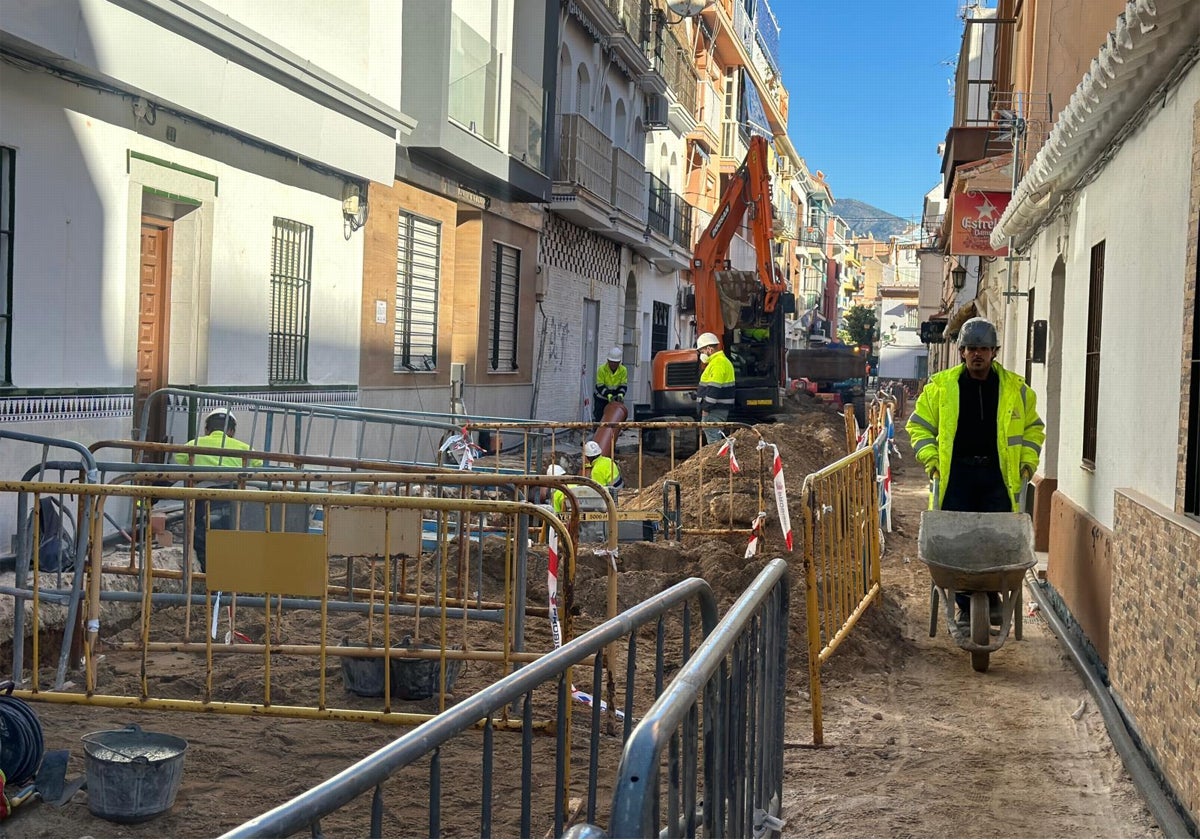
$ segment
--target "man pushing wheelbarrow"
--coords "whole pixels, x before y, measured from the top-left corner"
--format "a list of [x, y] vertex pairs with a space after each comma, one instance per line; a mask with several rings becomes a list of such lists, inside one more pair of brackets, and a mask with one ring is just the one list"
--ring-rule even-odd
[[[1036, 409], [1036, 395], [1018, 375], [1004, 369], [996, 360], [999, 345], [995, 326], [985, 318], [966, 320], [958, 336], [961, 364], [933, 375], [922, 391], [906, 427], [915, 453], [933, 482], [933, 510], [979, 514], [1020, 513], [1026, 484], [1037, 468], [1046, 431]], [[1032, 535], [1027, 518], [1012, 523], [1010, 518], [948, 518], [944, 515], [922, 519], [921, 545], [977, 554], [957, 560], [921, 555], [934, 576], [935, 600], [938, 586], [953, 594], [959, 611], [952, 633], [961, 645], [965, 634], [971, 632], [973, 660], [978, 670], [986, 670], [986, 655], [975, 657], [977, 647], [996, 649], [999, 645], [986, 644], [988, 624], [1003, 627], [1002, 641], [1015, 605], [1001, 596], [1012, 576], [980, 575], [1001, 566], [1031, 567], [1035, 561], [1024, 534]], [[1000, 549], [980, 536], [996, 528], [1021, 531], [1016, 554], [1000, 550], [1000, 557], [985, 558], [989, 548]], [[966, 578], [935, 568], [948, 564], [952, 566], [972, 565]], [[971, 615], [985, 604], [989, 620]], [[944, 540], [957, 532], [961, 535], [957, 542]], [[964, 526], [976, 534], [961, 538]], [[939, 540], [931, 539], [936, 528]], [[1019, 598], [1019, 575], [1015, 592]]]

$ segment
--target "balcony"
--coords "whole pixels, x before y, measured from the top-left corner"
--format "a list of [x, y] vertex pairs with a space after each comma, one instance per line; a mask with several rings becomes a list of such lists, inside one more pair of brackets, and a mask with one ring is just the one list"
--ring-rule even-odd
[[659, 77], [651, 66], [651, 57], [648, 53], [650, 26], [650, 0], [574, 0], [567, 7], [569, 15], [574, 15], [595, 36], [608, 42], [612, 57], [633, 78], [645, 81], [647, 76]]
[[649, 230], [657, 232], [669, 240], [671, 232], [671, 212], [672, 194], [669, 185], [650, 173], [649, 178], [649, 196], [647, 222]]
[[558, 169], [555, 180], [587, 190], [607, 201], [612, 194], [612, 142], [602, 131], [580, 114], [563, 114], [560, 124]]
[[646, 183], [647, 174], [641, 161], [624, 150], [614, 148], [612, 154], [612, 184], [611, 203], [617, 209], [641, 223], [647, 220]]
[[660, 68], [669, 90], [674, 96], [669, 119], [681, 134], [686, 134], [695, 128], [698, 103], [698, 88], [699, 84], [690, 48], [686, 47], [676, 33], [676, 27], [664, 27], [659, 30], [658, 37], [662, 39]]
[[673, 216], [672, 241], [682, 248], [690, 252], [693, 248], [693, 240], [692, 205], [678, 195], [673, 195]]
[[733, 171], [743, 162], [748, 150], [748, 145], [742, 134], [742, 130], [739, 124], [733, 121], [722, 122], [721, 146], [722, 172]]
[[683, 197], [673, 193], [669, 185], [651, 174], [647, 173], [649, 183], [647, 222], [639, 240], [630, 243], [635, 250], [652, 263], [662, 273], [688, 268], [691, 264], [693, 236], [693, 208]]
[[720, 93], [707, 81], [699, 81], [697, 102], [698, 110], [696, 114], [697, 124], [695, 129], [688, 134], [688, 139], [698, 142], [711, 154], [719, 151], [722, 135], [722, 103]]
[[612, 206], [614, 195], [614, 149], [611, 141], [602, 131], [580, 114], [560, 114], [559, 119], [559, 155], [553, 188], [551, 205], [554, 210], [575, 223], [594, 229], [606, 227], [613, 213]]

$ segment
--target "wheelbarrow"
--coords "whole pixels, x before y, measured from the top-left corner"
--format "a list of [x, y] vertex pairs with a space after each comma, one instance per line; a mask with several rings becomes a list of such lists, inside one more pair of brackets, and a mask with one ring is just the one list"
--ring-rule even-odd
[[[1025, 573], [1036, 564], [1031, 519], [1023, 513], [983, 513], [934, 510], [922, 512], [918, 543], [918, 557], [928, 567], [931, 575], [930, 616], [930, 637], [936, 636], [939, 598], [942, 604], [949, 632], [957, 645], [971, 653], [972, 668], [980, 673], [987, 670], [991, 653], [999, 649], [1007, 639], [1011, 627], [1016, 640], [1022, 640], [1022, 589]], [[960, 626], [954, 615], [957, 593], [970, 593], [970, 626]], [[997, 631], [991, 627], [989, 592], [999, 597], [1000, 614]], [[936, 478], [932, 492], [935, 503], [938, 498]]]

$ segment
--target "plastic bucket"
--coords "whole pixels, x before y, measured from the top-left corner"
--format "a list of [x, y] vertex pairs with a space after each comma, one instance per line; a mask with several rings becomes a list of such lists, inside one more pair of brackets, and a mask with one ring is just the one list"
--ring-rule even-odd
[[97, 732], [83, 736], [89, 811], [95, 816], [121, 823], [134, 823], [150, 819], [168, 810], [174, 803], [177, 791], [182, 780], [184, 757], [188, 744], [186, 740], [172, 735], [142, 731], [137, 725], [129, 725], [123, 729]]

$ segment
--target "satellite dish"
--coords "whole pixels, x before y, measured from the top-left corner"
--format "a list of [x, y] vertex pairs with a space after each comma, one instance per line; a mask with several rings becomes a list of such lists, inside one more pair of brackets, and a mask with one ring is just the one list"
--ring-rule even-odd
[[690, 18], [696, 16], [712, 4], [713, 0], [667, 0], [666, 5], [669, 11], [681, 18]]

